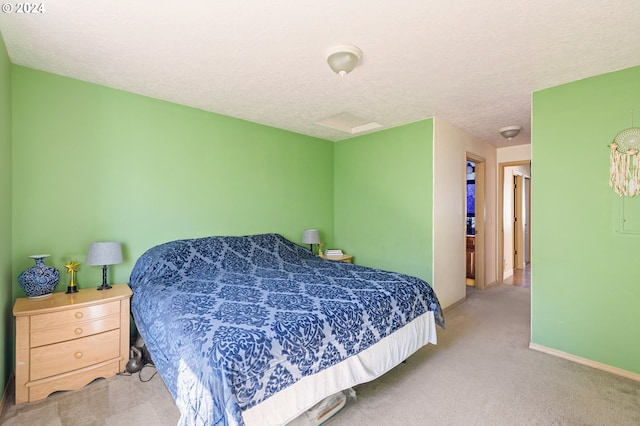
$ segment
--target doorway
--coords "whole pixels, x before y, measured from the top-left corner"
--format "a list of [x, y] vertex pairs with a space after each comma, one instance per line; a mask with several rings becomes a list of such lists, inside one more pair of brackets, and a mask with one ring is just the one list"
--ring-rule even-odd
[[465, 163], [466, 183], [465, 200], [466, 212], [464, 225], [465, 230], [466, 282], [467, 286], [473, 286], [479, 289], [486, 288], [485, 268], [485, 159], [467, 152]]
[[531, 210], [531, 162], [527, 161], [501, 163], [499, 167], [499, 188], [501, 188], [498, 199], [498, 210], [502, 218], [498, 243], [498, 281], [503, 283], [515, 274], [530, 276], [531, 246], [530, 230], [531, 226], [530, 214]]
[[475, 176], [476, 162], [467, 159], [466, 164], [466, 204], [465, 202], [466, 211], [466, 285], [475, 287], [475, 236], [476, 232], [475, 215], [475, 203], [476, 183]]

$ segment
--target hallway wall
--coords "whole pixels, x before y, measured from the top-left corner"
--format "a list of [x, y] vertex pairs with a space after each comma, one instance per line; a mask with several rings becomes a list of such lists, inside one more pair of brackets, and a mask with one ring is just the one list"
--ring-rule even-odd
[[[485, 271], [485, 283], [489, 285], [495, 282], [497, 275], [496, 260], [497, 226], [496, 220], [497, 212], [497, 180], [496, 148], [474, 138], [465, 132], [440, 119], [434, 119], [434, 200], [433, 204], [434, 214], [434, 238], [434, 280], [440, 301], [447, 306], [465, 299], [466, 295], [466, 179], [466, 166], [467, 152], [485, 160], [485, 212], [476, 212], [476, 221], [485, 219], [485, 261], [483, 266]], [[443, 283], [447, 284], [444, 290], [440, 287]], [[477, 267], [477, 273], [482, 268]]]

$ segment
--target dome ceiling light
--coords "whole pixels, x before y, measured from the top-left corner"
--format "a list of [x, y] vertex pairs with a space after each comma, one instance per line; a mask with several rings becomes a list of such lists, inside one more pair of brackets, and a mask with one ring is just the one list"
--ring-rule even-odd
[[499, 133], [505, 138], [509, 140], [511, 140], [519, 134], [522, 128], [521, 126], [508, 126], [500, 129], [499, 128]]
[[362, 57], [362, 51], [357, 46], [346, 44], [335, 46], [327, 50], [327, 62], [333, 71], [343, 77], [354, 69], [359, 63]]

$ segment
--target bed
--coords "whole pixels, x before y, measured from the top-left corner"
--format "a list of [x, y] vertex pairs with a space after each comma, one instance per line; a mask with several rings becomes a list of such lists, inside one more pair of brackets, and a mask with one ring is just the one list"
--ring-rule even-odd
[[173, 241], [151, 248], [137, 260], [131, 274], [130, 285], [133, 290], [132, 311], [135, 323], [163, 380], [181, 412], [180, 425], [284, 425], [324, 398], [355, 385], [374, 379], [400, 363], [426, 343], [437, 343], [435, 325], [444, 326], [444, 319], [437, 297], [428, 283], [414, 277], [321, 258], [278, 234], [212, 237]]

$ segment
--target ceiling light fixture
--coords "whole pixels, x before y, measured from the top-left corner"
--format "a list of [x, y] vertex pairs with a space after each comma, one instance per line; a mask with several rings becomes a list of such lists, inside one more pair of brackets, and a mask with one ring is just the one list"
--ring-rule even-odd
[[518, 135], [522, 128], [521, 126], [508, 126], [500, 129], [499, 128], [499, 133], [505, 138], [509, 140], [511, 140]]
[[353, 45], [347, 44], [345, 45], [335, 46], [327, 50], [327, 62], [333, 71], [341, 76], [344, 76], [355, 68], [362, 58], [362, 50]]

